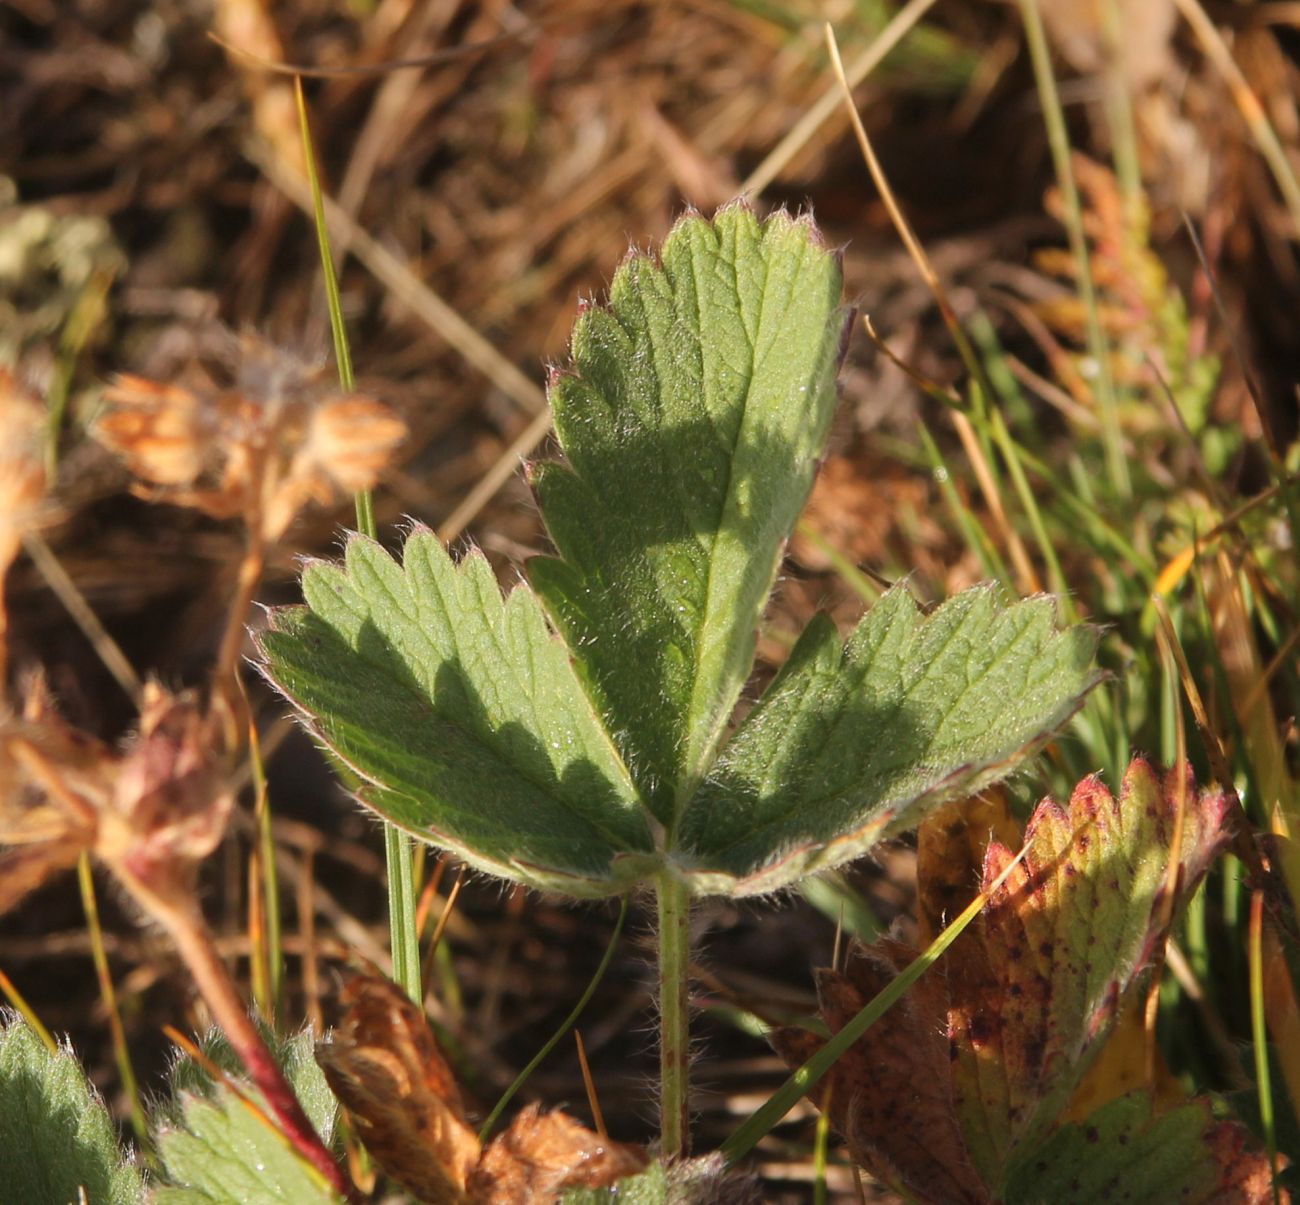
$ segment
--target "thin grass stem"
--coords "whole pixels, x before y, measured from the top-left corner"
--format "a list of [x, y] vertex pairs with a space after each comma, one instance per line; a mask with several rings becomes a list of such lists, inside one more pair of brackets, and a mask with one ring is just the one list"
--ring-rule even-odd
[[0, 991], [38, 1037], [52, 1055], [58, 1051], [58, 1043], [27, 1000], [8, 976], [0, 969]]
[[271, 807], [260, 738], [254, 724], [249, 724], [249, 754], [253, 777], [255, 805], [255, 865], [263, 906], [263, 924], [260, 931], [263, 945], [263, 958], [266, 977], [266, 998], [262, 1004], [273, 1026], [279, 1016], [282, 1002], [284, 969], [281, 907], [278, 878], [275, 862]]
[[1175, 0], [1178, 9], [1193, 31], [1202, 48], [1232, 92], [1234, 100], [1274, 178], [1298, 233], [1300, 233], [1300, 183], [1283, 146], [1262, 104], [1237, 64], [1224, 40], [1198, 0]]
[[628, 911], [629, 902], [626, 895], [621, 901], [620, 911], [612, 934], [601, 961], [583, 993], [561, 1025], [518, 1075], [496, 1104], [479, 1131], [479, 1141], [485, 1143], [510, 1101], [536, 1069], [545, 1059], [569, 1030], [575, 1025], [604, 976], [619, 942]]
[[23, 536], [23, 546], [46, 582], [90, 643], [102, 662], [138, 709], [143, 698], [143, 688], [139, 677], [120, 647], [107, 631], [57, 557], [41, 537], [32, 531]]
[[[817, 132], [834, 114], [841, 104], [839, 85], [833, 85], [801, 116], [798, 121], [742, 183], [739, 191], [743, 196], [756, 197], [762, 193]], [[845, 73], [850, 88], [857, 87], [902, 40], [934, 4], [937, 0], [912, 0], [895, 14], [870, 45], [850, 64]]]
[[1087, 346], [1095, 375], [1096, 393], [1107, 472], [1113, 489], [1120, 498], [1131, 497], [1132, 487], [1118, 417], [1118, 406], [1106, 337], [1102, 327], [1082, 213], [1082, 205], [1073, 171], [1068, 133], [1037, 0], [1018, 0], [1046, 126], [1048, 140], [1061, 193], [1068, 239], [1078, 272], [1078, 287], [1085, 318]]
[[[385, 821], [385, 847], [388, 875], [390, 938], [395, 980], [417, 1004], [423, 999], [418, 932], [416, 928], [417, 901], [411, 838]], [[320, 183], [301, 78], [295, 78], [295, 92], [314, 223], [319, 245], [323, 279], [326, 292], [340, 385], [346, 393], [354, 390], [353, 368], [331, 247], [323, 194]], [[368, 490], [356, 495], [357, 528], [373, 540], [377, 534], [372, 498]]]
[[1280, 1200], [1276, 1119], [1271, 1086], [1271, 1072], [1268, 1055], [1268, 1039], [1265, 1015], [1265, 999], [1262, 943], [1264, 898], [1263, 891], [1257, 890], [1252, 893], [1249, 918], [1248, 947], [1251, 1027], [1260, 1121], [1270, 1165], [1272, 1198], [1274, 1205]]
[[133, 1131], [143, 1147], [150, 1142], [149, 1124], [140, 1098], [139, 1088], [126, 1038], [117, 997], [108, 961], [89, 854], [83, 851], [78, 861], [78, 879], [94, 965], [108, 1019], [115, 1060], [123, 1089], [127, 1097]]

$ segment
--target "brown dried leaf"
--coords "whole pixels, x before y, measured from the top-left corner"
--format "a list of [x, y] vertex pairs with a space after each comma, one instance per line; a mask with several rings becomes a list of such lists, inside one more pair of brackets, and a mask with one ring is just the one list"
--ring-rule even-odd
[[466, 1122], [458, 1088], [420, 1009], [393, 982], [378, 976], [358, 976], [347, 982], [342, 995], [346, 1010], [342, 1023], [327, 1042], [316, 1045], [316, 1057], [330, 1086], [348, 1112], [362, 1140], [379, 1166], [418, 1198], [433, 1205], [459, 1205], [470, 1200], [465, 1187], [481, 1153], [478, 1138]]
[[650, 1159], [642, 1148], [613, 1142], [590, 1131], [562, 1112], [542, 1114], [537, 1106], [529, 1106], [484, 1150], [466, 1120], [459, 1090], [420, 1009], [394, 984], [381, 976], [355, 976], [342, 992], [346, 1010], [340, 1027], [316, 1049], [316, 1059], [378, 1166], [422, 1201], [438, 1205], [542, 1205], [567, 1188], [603, 1188], [647, 1168]]
[[927, 817], [918, 828], [917, 840], [918, 922], [918, 946], [927, 946], [978, 894], [986, 851], [992, 839], [1010, 847], [1020, 844], [1020, 827], [1011, 812], [1005, 790], [997, 786], [969, 799], [955, 801]]
[[508, 1129], [491, 1141], [469, 1181], [470, 1200], [483, 1205], [548, 1205], [564, 1190], [576, 1188], [601, 1189], [646, 1169], [650, 1159], [643, 1148], [611, 1141], [585, 1128], [573, 1118], [559, 1111], [543, 1114], [537, 1105], [529, 1105], [514, 1120]]

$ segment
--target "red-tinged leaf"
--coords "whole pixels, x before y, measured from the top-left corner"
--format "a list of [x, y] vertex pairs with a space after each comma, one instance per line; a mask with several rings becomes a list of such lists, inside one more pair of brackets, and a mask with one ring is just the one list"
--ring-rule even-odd
[[466, 1124], [459, 1090], [420, 1009], [389, 980], [376, 976], [357, 976], [344, 987], [345, 1017], [329, 1042], [318, 1045], [315, 1055], [332, 1090], [343, 1104], [367, 1149], [381, 1169], [429, 1205], [462, 1205], [470, 1200], [465, 1187], [482, 1151], [476, 1133]]
[[[905, 998], [887, 1013], [841, 1058], [813, 1096], [821, 1104], [829, 1098], [831, 1116], [859, 1162], [869, 1166], [878, 1177], [925, 1200], [977, 1205], [990, 1199], [970, 1161], [954, 1112], [949, 1075], [950, 1048], [942, 1025], [935, 1022], [946, 1010], [947, 990], [940, 973], [924, 976]], [[818, 988], [822, 1014], [830, 1030], [835, 1033], [890, 982], [915, 954], [909, 947], [888, 940], [857, 953], [843, 975], [830, 971], [818, 972]], [[773, 1045], [792, 1067], [802, 1064], [821, 1044], [820, 1040], [805, 1030], [781, 1029], [772, 1034]]]
[[[954, 998], [948, 1022], [956, 1052], [953, 1080], [955, 1104], [977, 1166], [994, 1181], [1015, 1144], [1033, 1140], [1060, 1112], [1112, 1024], [1120, 1001], [1147, 967], [1163, 932], [1169, 854], [1181, 799], [1184, 812], [1179, 878], [1185, 893], [1193, 889], [1225, 842], [1226, 796], [1219, 790], [1198, 791], [1188, 772], [1180, 782], [1175, 772], [1161, 779], [1147, 762], [1136, 758], [1126, 773], [1117, 799], [1095, 775], [1079, 783], [1066, 809], [1047, 799], [1036, 810], [1026, 829], [1027, 856], [991, 899], [961, 951], [964, 962], [982, 961], [992, 989], [982, 997]], [[987, 890], [1014, 855], [995, 843], [986, 855], [983, 884]]]
[[[1131, 763], [1117, 799], [1094, 776], [1080, 783], [1066, 808], [1046, 799], [1035, 812], [1026, 830], [1026, 855], [941, 963], [859, 1041], [814, 1094], [818, 1099], [829, 1083], [831, 1116], [858, 1159], [924, 1201], [981, 1201], [999, 1198], [1010, 1162], [1036, 1147], [1061, 1119], [1065, 1106], [1164, 935], [1169, 858], [1176, 831], [1181, 832], [1178, 878], [1183, 896], [1193, 889], [1225, 842], [1226, 797], [1217, 790], [1198, 791], [1189, 774], [1160, 777], [1145, 761]], [[832, 1031], [838, 1030], [916, 954], [897, 943], [881, 943], [854, 964], [848, 977], [826, 972], [818, 979], [824, 1015]], [[972, 834], [963, 823], [936, 827], [922, 846], [920, 873], [938, 867], [937, 886], [921, 883], [922, 912], [941, 916], [960, 892], [958, 863], [970, 863]], [[988, 891], [1014, 855], [995, 841], [983, 857], [982, 888]], [[810, 1038], [786, 1033], [776, 1043], [793, 1064], [810, 1054]]]
[[566, 1189], [604, 1189], [647, 1168], [650, 1159], [643, 1148], [614, 1142], [591, 1131], [563, 1112], [542, 1113], [539, 1106], [533, 1105], [523, 1110], [506, 1130], [489, 1144], [469, 1182], [470, 1199], [478, 1205], [547, 1205]]

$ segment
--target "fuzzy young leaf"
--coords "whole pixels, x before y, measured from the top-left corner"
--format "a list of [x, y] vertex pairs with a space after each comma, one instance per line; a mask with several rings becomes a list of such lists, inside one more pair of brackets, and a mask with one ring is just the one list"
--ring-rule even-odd
[[[903, 590], [886, 595], [843, 647], [827, 619], [815, 620], [771, 690], [718, 757], [753, 658], [756, 631], [784, 542], [807, 495], [831, 416], [844, 321], [839, 264], [808, 220], [777, 214], [763, 222], [738, 205], [709, 221], [690, 215], [672, 231], [658, 260], [633, 255], [616, 274], [608, 307], [585, 310], [573, 335], [573, 371], [555, 376], [550, 395], [566, 463], [543, 464], [534, 474], [540, 505], [559, 555], [530, 563], [532, 587], [518, 586], [503, 600], [485, 560], [473, 552], [457, 566], [428, 531], [412, 534], [400, 566], [369, 540], [351, 539], [344, 567], [313, 564], [303, 577], [307, 606], [276, 611], [261, 641], [265, 673], [304, 712], [310, 729], [364, 779], [359, 798], [394, 823], [499, 876], [580, 896], [610, 895], [667, 874], [691, 894], [769, 892], [857, 855], [926, 806], [993, 781], [1062, 725], [1094, 682], [1092, 630], [1056, 631], [1047, 599], [1002, 608], [989, 588], [961, 595], [926, 620]], [[563, 639], [548, 630], [538, 595]]]
[[[929, 973], [839, 1061], [829, 1077], [832, 1117], [858, 1158], [924, 1201], [983, 1203], [1001, 1198], [1010, 1167], [1023, 1165], [1050, 1135], [1125, 1000], [1148, 968], [1166, 920], [1164, 901], [1173, 834], [1182, 831], [1178, 879], [1184, 896], [1193, 890], [1225, 842], [1226, 796], [1219, 790], [1198, 791], [1189, 775], [1158, 777], [1146, 761], [1131, 763], [1117, 799], [1093, 776], [1078, 784], [1066, 809], [1047, 799], [1036, 810], [1026, 830], [1027, 854], [973, 924], [952, 946], [940, 967]], [[878, 943], [851, 964], [847, 974], [823, 972], [818, 981], [824, 1019], [837, 1032], [917, 954], [893, 941]], [[783, 1030], [774, 1039], [789, 1063], [802, 1063], [821, 1043], [805, 1031]], [[1012, 858], [1010, 850], [994, 842], [984, 857], [983, 886], [987, 891]], [[923, 910], [928, 912], [926, 860], [918, 866]], [[923, 842], [923, 858], [947, 862], [945, 850]], [[954, 841], [966, 842], [959, 826], [950, 826]]]
[[68, 1205], [82, 1199], [105, 1205], [133, 1205], [143, 1199], [141, 1175], [118, 1145], [114, 1124], [71, 1050], [63, 1048], [51, 1054], [34, 1031], [18, 1015], [0, 1009], [0, 1200], [28, 1205]]
[[757, 624], [770, 592], [782, 547], [809, 492], [832, 413], [842, 337], [840, 265], [810, 221], [778, 213], [763, 222], [740, 204], [709, 221], [689, 215], [667, 237], [658, 263], [643, 255], [629, 258], [614, 277], [608, 308], [587, 309], [574, 327], [572, 372], [556, 376], [549, 395], [566, 462], [539, 465], [534, 484], [558, 557], [534, 559], [528, 573], [580, 663], [643, 795], [672, 838], [683, 804], [708, 769], [752, 665]]
[[921, 810], [960, 793], [973, 793], [1006, 774], [1013, 762], [1042, 743], [1073, 713], [1099, 676], [1091, 666], [1096, 634], [1087, 627], [1056, 631], [1052, 601], [1040, 597], [1001, 607], [995, 587], [968, 589], [925, 618], [903, 586], [884, 594], [843, 646], [829, 620], [820, 617], [811, 623], [766, 695], [732, 739], [687, 810], [681, 841], [695, 861], [694, 875], [712, 891], [736, 895], [769, 891], [864, 852], [885, 833], [913, 822]]
[[[318, 1173], [300, 1158], [266, 1115], [256, 1090], [247, 1087], [248, 1101], [242, 1100], [226, 1086], [216, 1082], [202, 1065], [187, 1057], [178, 1060], [170, 1075], [172, 1099], [155, 1118], [156, 1142], [167, 1180], [151, 1192], [150, 1205], [337, 1205], [339, 1199]], [[313, 1057], [314, 1035], [305, 1029], [284, 1041], [264, 1031], [275, 1057], [313, 1125], [327, 1144], [333, 1133], [339, 1107]], [[223, 1034], [214, 1028], [198, 1043], [203, 1056], [239, 1082], [240, 1064]]]
[[157, 1136], [157, 1144], [168, 1182], [154, 1190], [150, 1200], [158, 1205], [338, 1205], [340, 1199], [315, 1170], [301, 1159], [265, 1114], [255, 1111], [223, 1085], [211, 1096], [192, 1096], [183, 1101], [181, 1124], [164, 1124]]
[[[338, 1118], [339, 1104], [314, 1056], [315, 1034], [307, 1027], [288, 1037], [280, 1036], [259, 1018], [255, 1018], [262, 1036], [316, 1132], [327, 1145], [331, 1142]], [[168, 1078], [172, 1109], [165, 1107], [156, 1120], [166, 1119], [182, 1124], [183, 1105], [190, 1096], [214, 1097], [219, 1087], [205, 1067], [187, 1056], [176, 1060]], [[227, 1073], [233, 1080], [241, 1080], [245, 1073], [242, 1063], [222, 1031], [214, 1027], [197, 1040], [196, 1044], [204, 1059]]]
[[269, 677], [302, 709], [313, 732], [366, 780], [359, 797], [390, 820], [497, 875], [577, 895], [613, 894], [626, 885], [628, 855], [653, 851], [649, 828], [633, 787], [570, 664], [568, 651], [549, 631], [535, 597], [522, 585], [503, 598], [486, 559], [474, 552], [456, 566], [432, 532], [417, 530], [408, 538], [401, 567], [372, 541], [356, 536], [348, 542], [345, 568], [316, 562], [302, 580], [308, 607], [278, 610], [260, 641]]

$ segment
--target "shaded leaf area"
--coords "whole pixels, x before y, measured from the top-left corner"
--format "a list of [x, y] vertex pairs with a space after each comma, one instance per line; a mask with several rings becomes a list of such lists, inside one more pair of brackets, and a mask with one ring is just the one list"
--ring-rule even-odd
[[142, 1200], [142, 1181], [133, 1159], [119, 1147], [115, 1125], [70, 1048], [50, 1052], [35, 1032], [16, 1014], [0, 1009], [0, 1200], [16, 1202], [59, 1203], [85, 1199], [106, 1205], [132, 1205]]
[[688, 809], [681, 838], [710, 889], [740, 893], [768, 891], [862, 853], [887, 832], [915, 821], [920, 810], [1003, 777], [1014, 761], [1043, 743], [1067, 720], [1099, 677], [1092, 664], [1096, 636], [1092, 628], [1055, 629], [1053, 601], [1041, 597], [1003, 606], [995, 586], [967, 590], [924, 617], [904, 586], [886, 592], [844, 643], [824, 616], [810, 624], [775, 681], [730, 742]]
[[[851, 1048], [828, 1076], [832, 1119], [862, 1164], [924, 1201], [985, 1203], [1002, 1198], [1014, 1164], [1023, 1200], [1058, 1200], [1053, 1191], [1039, 1191], [1026, 1168], [1061, 1125], [1072, 1095], [1113, 1027], [1121, 1006], [1142, 980], [1166, 931], [1169, 854], [1176, 831], [1182, 834], [1178, 867], [1183, 898], [1193, 890], [1226, 841], [1227, 798], [1218, 789], [1198, 790], [1189, 773], [1160, 775], [1140, 758], [1129, 765], [1117, 799], [1095, 776], [1078, 783], [1067, 808], [1047, 799], [1037, 807], [1025, 831], [1026, 856], [937, 966]], [[823, 970], [818, 979], [823, 1018], [836, 1033], [918, 955], [916, 949], [886, 940], [860, 952], [844, 974]], [[968, 833], [945, 816], [921, 842], [918, 870], [923, 914], [934, 910], [937, 900], [927, 898], [931, 865], [945, 900], [951, 893], [952, 867], [971, 856]], [[1236, 1176], [1242, 1159], [1257, 1173], [1264, 1156], [1249, 1150], [1245, 1129], [1206, 1130], [1197, 1148], [1215, 1175]], [[799, 1065], [822, 1044], [810, 1032], [786, 1029], [774, 1035], [777, 1048], [791, 1065]], [[1125, 1167], [1124, 1130], [1097, 1126], [1096, 1133], [1115, 1135], [1113, 1147], [1098, 1139], [1089, 1155], [1098, 1170]], [[995, 841], [984, 855], [980, 881], [987, 892], [1014, 855]]]
[[[155, 1118], [157, 1147], [163, 1167], [165, 1181], [153, 1189], [150, 1199], [163, 1205], [270, 1205], [274, 1203], [320, 1205], [341, 1201], [316, 1170], [302, 1160], [264, 1110], [259, 1094], [242, 1080], [239, 1062], [222, 1033], [213, 1029], [198, 1046], [204, 1060], [230, 1076], [226, 1083], [215, 1082], [207, 1067], [189, 1058], [180, 1059], [170, 1075], [172, 1099]], [[328, 1145], [339, 1113], [336, 1100], [312, 1057], [313, 1035], [306, 1029], [288, 1039], [280, 1039], [262, 1027], [275, 1057], [313, 1126]]]
[[534, 559], [528, 573], [579, 660], [629, 766], [657, 818], [672, 832], [684, 802], [711, 762], [753, 662], [757, 622], [768, 599], [782, 548], [809, 492], [835, 403], [834, 381], [842, 349], [840, 264], [810, 220], [777, 213], [761, 223], [749, 208], [735, 204], [710, 222], [692, 214], [680, 221], [664, 242], [659, 260], [632, 255], [613, 278], [608, 308], [589, 308], [578, 319], [572, 341], [572, 370], [556, 375], [549, 390], [557, 434], [568, 462], [537, 465], [534, 480], [542, 512], [559, 557]]
[[434, 535], [421, 528], [408, 538], [400, 566], [376, 544], [360, 536], [350, 539], [344, 566], [312, 563], [302, 580], [308, 607], [277, 610], [260, 641], [267, 675], [305, 714], [309, 728], [367, 781], [359, 797], [393, 821], [495, 874], [580, 895], [611, 894], [621, 889], [619, 856], [653, 851], [645, 814], [619, 757], [591, 707], [562, 643], [550, 632], [534, 595], [522, 585], [503, 598], [489, 564], [475, 552], [456, 565]]
[[[1026, 1161], [1012, 1168], [1005, 1185], [1005, 1205], [1037, 1205], [1040, 1201], [1061, 1205], [1091, 1205], [1095, 1202], [1140, 1205], [1154, 1201], [1177, 1201], [1182, 1205], [1221, 1205], [1272, 1201], [1269, 1164], [1251, 1145], [1244, 1127], [1231, 1122], [1215, 1121], [1205, 1100], [1198, 1100], [1156, 1115], [1147, 1094], [1138, 1092], [1108, 1102], [1083, 1122], [1062, 1126]], [[1291, 1199], [1284, 1192], [1278, 1200]]]
[[554, 1200], [567, 1189], [602, 1189], [643, 1171], [650, 1160], [643, 1149], [600, 1137], [560, 1111], [544, 1114], [536, 1105], [524, 1109], [505, 1130], [484, 1148], [467, 1120], [458, 1088], [420, 1009], [395, 985], [379, 976], [355, 977], [344, 990], [344, 1019], [329, 1041], [317, 1046], [317, 1060], [377, 1165], [421, 1201], [439, 1205], [521, 1205]]

